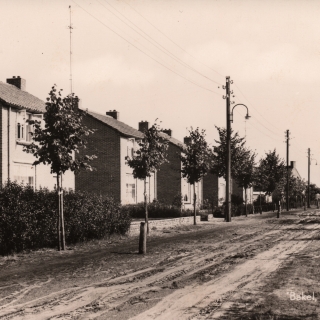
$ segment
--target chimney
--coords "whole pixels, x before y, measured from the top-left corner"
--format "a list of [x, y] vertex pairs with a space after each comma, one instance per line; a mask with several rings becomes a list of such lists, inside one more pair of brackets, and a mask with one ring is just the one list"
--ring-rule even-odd
[[189, 145], [191, 144], [191, 137], [184, 137], [184, 144]]
[[142, 132], [146, 132], [149, 128], [149, 123], [146, 121], [142, 121], [140, 122], [139, 123], [139, 128], [138, 130]]
[[110, 116], [115, 119], [118, 120], [119, 120], [119, 112], [118, 112], [115, 110], [111, 111], [113, 110], [110, 110], [106, 112], [106, 115]]
[[296, 168], [296, 161], [291, 161], [291, 165], [289, 166], [293, 169], [294, 168]]
[[14, 75], [13, 77], [6, 80], [7, 83], [15, 86], [21, 90], [24, 91], [26, 91], [26, 80], [21, 78], [20, 76], [15, 77]]
[[170, 136], [172, 136], [172, 130], [170, 129], [164, 129], [161, 131]]

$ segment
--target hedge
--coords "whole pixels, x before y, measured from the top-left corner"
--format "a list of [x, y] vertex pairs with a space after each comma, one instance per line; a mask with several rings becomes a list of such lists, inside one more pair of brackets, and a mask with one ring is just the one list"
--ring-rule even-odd
[[[57, 193], [46, 189], [42, 189], [34, 191], [32, 187], [20, 185], [14, 182], [8, 182], [0, 188], [0, 254], [4, 255], [28, 249], [34, 249], [46, 247], [55, 247], [57, 244], [57, 225], [58, 215], [57, 211], [58, 201]], [[115, 233], [124, 234], [130, 229], [131, 218], [128, 210], [124, 209], [112, 198], [108, 198], [104, 199], [100, 196], [83, 192], [65, 192], [64, 200], [65, 231], [67, 244], [94, 239], [100, 239]]]
[[[148, 218], [176, 218], [180, 217], [193, 216], [193, 210], [183, 210], [176, 206], [172, 205], [168, 205], [155, 201], [148, 205]], [[129, 213], [131, 217], [137, 219], [141, 219], [145, 218], [145, 212], [144, 203], [140, 203], [136, 204], [126, 205], [122, 208]]]

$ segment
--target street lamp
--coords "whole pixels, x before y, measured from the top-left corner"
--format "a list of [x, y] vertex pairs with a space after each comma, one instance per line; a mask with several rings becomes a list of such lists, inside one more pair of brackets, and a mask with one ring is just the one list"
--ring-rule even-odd
[[232, 109], [230, 113], [230, 77], [226, 77], [226, 89], [227, 93], [226, 97], [227, 117], [227, 128], [226, 137], [227, 153], [226, 176], [226, 220], [227, 222], [231, 222], [231, 196], [230, 192], [231, 174], [231, 124], [233, 121], [233, 112], [235, 108], [236, 107], [240, 105], [245, 107], [247, 109], [247, 113], [245, 117], [245, 119], [249, 119], [250, 118], [247, 105], [241, 104], [236, 104]]

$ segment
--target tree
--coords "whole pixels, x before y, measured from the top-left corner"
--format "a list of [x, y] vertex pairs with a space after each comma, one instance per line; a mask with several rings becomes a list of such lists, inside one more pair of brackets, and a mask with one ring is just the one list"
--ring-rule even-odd
[[38, 159], [32, 165], [42, 164], [50, 166], [52, 174], [56, 174], [57, 184], [57, 191], [59, 200], [58, 229], [58, 244], [59, 250], [65, 250], [64, 218], [63, 215], [63, 199], [60, 181], [61, 176], [68, 170], [78, 173], [81, 168], [92, 170], [92, 166], [88, 163], [95, 158], [95, 155], [86, 155], [80, 158], [73, 155], [77, 152], [78, 154], [80, 148], [85, 148], [87, 143], [85, 137], [94, 132], [83, 125], [82, 120], [85, 112], [78, 108], [79, 99], [72, 94], [62, 98], [62, 88], [58, 92], [55, 84], [51, 90], [47, 99], [46, 106], [46, 111], [43, 116], [45, 124], [44, 129], [39, 121], [33, 120], [29, 120], [29, 124], [33, 125], [35, 131], [31, 133], [33, 140], [31, 144], [24, 147], [24, 152], [31, 153]]
[[144, 132], [144, 137], [138, 144], [140, 148], [134, 154], [131, 158], [127, 156], [126, 158], [126, 162], [133, 170], [133, 177], [144, 181], [144, 195], [145, 217], [145, 223], [147, 227], [147, 232], [149, 235], [148, 216], [148, 209], [146, 187], [146, 179], [158, 170], [163, 163], [167, 162], [166, 156], [167, 156], [166, 152], [168, 148], [168, 141], [160, 134], [161, 130], [158, 124], [154, 123], [149, 129]]
[[296, 202], [298, 198], [302, 201], [302, 198], [306, 189], [306, 182], [302, 179], [299, 177], [295, 177], [293, 176], [291, 171], [290, 170], [289, 183], [289, 197]]
[[[234, 132], [231, 132], [231, 142], [230, 140], [231, 148], [231, 177], [236, 180], [241, 174], [244, 166], [249, 157], [248, 158], [248, 154], [249, 150], [245, 148], [245, 139], [240, 137], [238, 133], [232, 134]], [[213, 147], [211, 172], [217, 175], [226, 179], [226, 159], [227, 155], [226, 134], [227, 133], [225, 128], [221, 128], [216, 126], [219, 134], [219, 140], [214, 140], [218, 145]]]
[[208, 172], [210, 168], [211, 155], [211, 151], [207, 144], [205, 140], [205, 130], [199, 131], [199, 127], [194, 130], [192, 128], [189, 131], [190, 142], [182, 153], [181, 157], [182, 167], [181, 171], [183, 178], [186, 178], [189, 184], [193, 185], [194, 195], [193, 199], [194, 213], [194, 225], [196, 225], [196, 200], [195, 183], [199, 182]]
[[[312, 201], [316, 200], [316, 195], [319, 194], [320, 194], [320, 188], [315, 185], [317, 184], [314, 184], [310, 183], [310, 200]], [[307, 189], [307, 186], [306, 187]]]
[[272, 193], [276, 191], [281, 194], [284, 193], [286, 181], [286, 167], [283, 159], [281, 159], [275, 149], [266, 153], [264, 158], [260, 159], [259, 165], [256, 169], [254, 187], [263, 192], [267, 195], [272, 195]]
[[250, 149], [246, 149], [244, 153], [246, 158], [243, 162], [242, 170], [237, 173], [236, 179], [238, 186], [244, 188], [245, 192], [245, 214], [247, 217], [247, 189], [251, 187], [253, 185], [255, 177], [255, 160], [256, 154], [251, 151]]

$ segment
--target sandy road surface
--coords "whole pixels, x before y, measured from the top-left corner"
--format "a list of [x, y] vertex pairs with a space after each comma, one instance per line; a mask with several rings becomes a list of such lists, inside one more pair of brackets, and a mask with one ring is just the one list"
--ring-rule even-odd
[[0, 319], [155, 319], [210, 319], [223, 317], [232, 307], [232, 301], [237, 297], [257, 291], [268, 277], [276, 272], [280, 266], [295, 258], [297, 254], [302, 252], [320, 233], [320, 224], [303, 224], [298, 214], [282, 216], [281, 220], [275, 219], [274, 213], [234, 219], [231, 224], [222, 223], [208, 224], [196, 228], [190, 227], [158, 232], [149, 239], [147, 256], [136, 255], [137, 245], [135, 238], [125, 240], [119, 244], [94, 246], [80, 250], [74, 249], [67, 253], [60, 254], [56, 252], [34, 253], [22, 256], [13, 261], [8, 260], [0, 260], [1, 273], [0, 278]]

